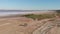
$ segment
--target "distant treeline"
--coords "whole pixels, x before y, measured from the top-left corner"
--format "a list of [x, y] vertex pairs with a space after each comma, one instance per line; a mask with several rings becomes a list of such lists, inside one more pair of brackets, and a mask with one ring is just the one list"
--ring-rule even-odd
[[56, 10], [57, 13], [60, 13], [60, 10]]
[[60, 18], [60, 10], [56, 10], [57, 14], [57, 16], [59, 16]]

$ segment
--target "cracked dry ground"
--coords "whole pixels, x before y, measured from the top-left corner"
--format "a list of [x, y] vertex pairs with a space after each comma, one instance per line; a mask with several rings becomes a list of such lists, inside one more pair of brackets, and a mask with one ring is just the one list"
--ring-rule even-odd
[[[48, 19], [39, 21], [35, 21], [29, 18], [23, 17], [13, 17], [9, 18], [0, 18], [0, 34], [32, 34], [33, 31], [44, 24], [44, 22], [45, 24]], [[5, 24], [8, 23], [10, 24]]]

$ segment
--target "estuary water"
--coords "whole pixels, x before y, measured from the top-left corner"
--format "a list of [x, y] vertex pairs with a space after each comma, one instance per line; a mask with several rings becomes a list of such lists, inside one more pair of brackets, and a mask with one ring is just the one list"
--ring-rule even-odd
[[0, 16], [5, 16], [17, 14], [27, 14], [36, 13], [40, 13], [38, 14], [43, 13], [49, 12], [49, 13], [54, 11], [40, 11], [36, 10], [38, 11], [34, 10], [36, 11], [31, 10], [33, 11], [29, 10], [0, 10]]
[[29, 14], [34, 12], [22, 12], [14, 11], [16, 12], [13, 11], [9, 12], [11, 11], [7, 12], [8, 11], [2, 12], [0, 10], [0, 16], [5, 16], [17, 14]]

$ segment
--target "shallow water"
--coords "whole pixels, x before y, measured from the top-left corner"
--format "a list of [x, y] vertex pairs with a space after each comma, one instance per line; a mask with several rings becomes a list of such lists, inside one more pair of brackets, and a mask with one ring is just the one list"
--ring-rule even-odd
[[0, 16], [5, 16], [15, 14], [28, 14], [33, 12], [19, 12], [15, 11], [17, 12], [0, 12]]
[[0, 10], [0, 16], [5, 16], [15, 14], [30, 14], [35, 12], [35, 13], [39, 12], [38, 13], [50, 12], [52, 11], [30, 11], [32, 10], [26, 11], [27, 10], [23, 11], [25, 10], [21, 11], [23, 10], [12, 10], [14, 11], [10, 10]]

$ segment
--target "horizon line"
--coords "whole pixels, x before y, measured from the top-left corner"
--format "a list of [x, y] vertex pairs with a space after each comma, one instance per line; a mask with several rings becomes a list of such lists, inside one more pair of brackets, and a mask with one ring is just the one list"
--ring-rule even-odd
[[[20, 10], [18, 9], [0, 9], [1, 10]], [[53, 10], [60, 10], [60, 9], [50, 9]]]

